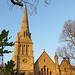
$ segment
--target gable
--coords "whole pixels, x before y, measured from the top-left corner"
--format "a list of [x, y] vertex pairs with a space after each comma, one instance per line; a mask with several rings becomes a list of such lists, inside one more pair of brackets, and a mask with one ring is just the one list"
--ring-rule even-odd
[[60, 69], [64, 71], [65, 70], [70, 70], [71, 67], [68, 61], [64, 59], [63, 60], [60, 65]]
[[54, 63], [47, 53], [44, 51], [40, 56], [35, 63], [35, 64], [39, 61], [43, 59], [45, 59], [45, 61], [51, 61], [54, 65]]
[[55, 64], [45, 51], [44, 51], [35, 63], [34, 66], [35, 64], [35, 69], [38, 69], [36, 70], [40, 69], [39, 70], [42, 68], [45, 66], [47, 66], [45, 67], [51, 70], [53, 70], [54, 69], [55, 71]]

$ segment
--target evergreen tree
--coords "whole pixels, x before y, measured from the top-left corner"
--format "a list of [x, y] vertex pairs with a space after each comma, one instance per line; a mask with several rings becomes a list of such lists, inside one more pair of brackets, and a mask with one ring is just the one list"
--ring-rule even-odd
[[3, 75], [13, 75], [11, 74], [17, 71], [16, 69], [13, 69], [15, 65], [14, 63], [15, 62], [11, 60], [9, 61], [6, 63], [5, 62], [5, 67], [3, 69], [1, 65], [0, 68], [1, 72], [0, 73]]
[[5, 49], [6, 46], [13, 46], [15, 44], [13, 42], [9, 42], [9, 39], [12, 37], [8, 37], [9, 29], [7, 32], [5, 29], [1, 32], [0, 37], [0, 56], [2, 56], [2, 66], [3, 64], [3, 57], [5, 53], [11, 53], [11, 51]]

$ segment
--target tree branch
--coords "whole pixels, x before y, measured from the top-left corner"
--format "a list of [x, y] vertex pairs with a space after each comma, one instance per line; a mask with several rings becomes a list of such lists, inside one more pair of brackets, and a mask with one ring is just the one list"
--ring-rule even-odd
[[18, 5], [22, 7], [23, 7], [23, 3], [19, 2], [19, 0], [15, 0], [17, 1], [16, 3], [14, 0], [10, 0], [14, 5]]

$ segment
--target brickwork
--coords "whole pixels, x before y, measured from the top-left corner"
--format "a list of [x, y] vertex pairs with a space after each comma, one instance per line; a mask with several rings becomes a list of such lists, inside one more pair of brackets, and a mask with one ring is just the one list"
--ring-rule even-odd
[[31, 39], [31, 33], [29, 31], [28, 21], [27, 16], [27, 10], [25, 6], [25, 9], [22, 23], [21, 30], [17, 35], [14, 47], [14, 55], [12, 59], [14, 62], [15, 60], [15, 64], [16, 64], [14, 68], [19, 70], [19, 73], [21, 73], [25, 72], [25, 75], [30, 75], [30, 74], [34, 75], [34, 63], [33, 50], [33, 43]]
[[44, 51], [35, 63], [34, 63], [33, 48], [33, 43], [31, 39], [31, 33], [29, 31], [28, 19], [27, 14], [27, 10], [25, 6], [25, 9], [22, 23], [21, 30], [17, 35], [14, 47], [14, 56], [12, 58], [13, 61], [15, 61], [15, 65], [16, 64], [14, 68], [14, 69], [18, 69], [19, 71], [19, 73], [21, 73], [25, 72], [25, 75], [75, 75], [75, 68], [69, 64], [69, 62], [64, 59], [61, 63], [60, 66], [58, 62], [58, 57], [56, 53], [55, 54], [54, 59], [55, 57], [55, 64], [52, 60], [45, 51]]
[[[43, 72], [43, 75], [46, 71], [46, 75], [49, 74], [50, 75], [50, 71], [52, 75], [56, 75], [56, 70], [54, 62], [52, 60], [45, 51], [44, 51], [37, 61], [35, 63], [35, 68], [34, 66], [35, 70], [35, 75], [38, 73], [38, 74], [39, 75], [39, 73], [42, 74]], [[42, 72], [42, 70], [43, 70], [43, 71]]]

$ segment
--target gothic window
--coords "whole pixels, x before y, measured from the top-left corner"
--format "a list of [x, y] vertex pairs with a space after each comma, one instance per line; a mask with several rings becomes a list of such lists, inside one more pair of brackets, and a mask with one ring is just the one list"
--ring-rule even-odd
[[[25, 45], [22, 45], [22, 48], [20, 49], [20, 54], [22, 53], [23, 56], [25, 52]], [[22, 49], [22, 50], [21, 50]], [[22, 52], [21, 52], [22, 51]]]
[[21, 53], [21, 45], [19, 45], [19, 56]]
[[44, 68], [44, 75], [46, 75], [45, 65]]
[[26, 45], [26, 55], [28, 55], [29, 47], [29, 45]]
[[25, 48], [25, 45], [24, 46]]
[[28, 54], [27, 45], [26, 46], [26, 56]]
[[24, 33], [24, 38], [25, 36], [25, 31]]
[[51, 71], [50, 70], [50, 75], [51, 75]]
[[43, 75], [43, 69], [41, 69], [41, 75]]
[[26, 55], [28, 55], [28, 45], [26, 45]]
[[48, 67], [47, 70], [47, 75], [49, 75], [48, 72]]
[[28, 46], [29, 48], [29, 45]]
[[22, 46], [22, 55], [24, 55], [24, 46]]

